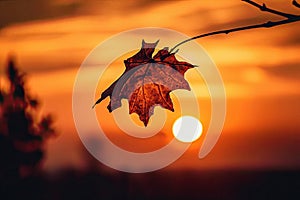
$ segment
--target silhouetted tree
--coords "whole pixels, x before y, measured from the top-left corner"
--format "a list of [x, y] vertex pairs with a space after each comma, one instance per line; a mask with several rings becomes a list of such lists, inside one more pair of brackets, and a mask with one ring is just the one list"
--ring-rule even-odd
[[43, 157], [44, 153], [43, 147], [46, 140], [55, 133], [53, 126], [53, 121], [51, 115], [47, 115], [40, 117], [38, 115], [39, 102], [30, 96], [25, 86], [25, 75], [18, 70], [16, 66], [13, 58], [9, 58], [6, 71], [6, 76], [8, 80], [8, 86], [6, 90], [0, 86], [0, 164], [0, 180], [13, 180], [32, 174], [35, 170]]

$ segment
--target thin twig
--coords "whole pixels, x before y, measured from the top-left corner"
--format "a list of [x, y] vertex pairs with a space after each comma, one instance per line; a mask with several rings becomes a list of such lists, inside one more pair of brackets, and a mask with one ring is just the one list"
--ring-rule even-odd
[[[268, 8], [265, 4], [261, 5], [258, 4], [250, 0], [242, 0], [254, 6], [259, 8], [260, 10], [278, 15], [286, 18], [287, 19], [276, 21], [270, 21], [260, 24], [251, 25], [222, 30], [211, 32], [203, 34], [187, 39], [177, 44], [172, 48], [171, 47], [170, 53], [172, 53], [176, 48], [185, 43], [196, 39], [214, 35], [223, 34], [228, 34], [234, 32], [245, 30], [261, 28], [268, 28], [281, 25], [290, 23], [300, 21], [300, 15], [296, 15], [287, 13], [285, 13]], [[295, 4], [294, 1], [293, 4]]]
[[260, 9], [261, 11], [270, 13], [280, 16], [288, 18], [297, 17], [297, 15], [294, 15], [292, 14], [279, 11], [269, 8], [264, 3], [261, 5], [251, 0], [241, 0], [252, 5]]
[[300, 8], [300, 4], [295, 0], [293, 0], [292, 4], [298, 8]]

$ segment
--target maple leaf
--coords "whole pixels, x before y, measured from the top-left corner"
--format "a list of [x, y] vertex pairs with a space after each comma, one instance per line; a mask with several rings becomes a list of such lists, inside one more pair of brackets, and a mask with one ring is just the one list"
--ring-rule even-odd
[[171, 99], [169, 93], [177, 89], [183, 89], [190, 90], [189, 84], [184, 78], [184, 73], [195, 66], [186, 62], [178, 61], [175, 56], [175, 53], [170, 53], [167, 48], [159, 50], [156, 55], [152, 56], [153, 53], [159, 41], [152, 43], [146, 43], [143, 39], [142, 43], [142, 47], [138, 53], [124, 61], [126, 68], [124, 73], [111, 85], [102, 93], [100, 98], [96, 102], [93, 107], [109, 96], [111, 101], [107, 107], [110, 113], [121, 106], [121, 99], [129, 99], [129, 114], [136, 113], [139, 115], [139, 119], [147, 126], [150, 118], [154, 111], [154, 107], [158, 105], [171, 111], [174, 111], [173, 104]]

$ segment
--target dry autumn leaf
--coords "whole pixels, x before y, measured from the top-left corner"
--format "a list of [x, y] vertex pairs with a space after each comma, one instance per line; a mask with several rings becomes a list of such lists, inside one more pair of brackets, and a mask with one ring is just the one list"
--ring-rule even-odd
[[94, 106], [99, 103], [107, 97], [110, 96], [110, 102], [107, 107], [110, 112], [121, 106], [121, 99], [129, 99], [129, 114], [133, 113], [137, 113], [141, 121], [142, 121], [146, 127], [150, 118], [154, 111], [154, 107], [158, 105], [171, 111], [174, 111], [173, 104], [169, 94], [172, 91], [178, 89], [183, 89], [190, 90], [189, 84], [184, 78], [184, 73], [189, 69], [194, 67], [194, 65], [184, 62], [178, 61], [175, 56], [175, 53], [170, 53], [167, 48], [158, 51], [156, 55], [152, 56], [158, 41], [154, 43], [146, 43], [143, 39], [142, 43], [142, 47], [140, 51], [131, 57], [124, 61], [126, 68], [125, 72], [108, 88], [101, 94], [101, 98], [97, 100]]

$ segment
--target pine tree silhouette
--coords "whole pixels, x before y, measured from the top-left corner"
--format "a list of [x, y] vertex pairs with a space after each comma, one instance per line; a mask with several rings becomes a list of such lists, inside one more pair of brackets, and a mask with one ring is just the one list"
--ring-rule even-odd
[[13, 58], [9, 58], [6, 71], [6, 75], [9, 87], [5, 90], [0, 86], [0, 163], [0, 180], [12, 180], [33, 174], [38, 166], [44, 155], [43, 147], [47, 139], [55, 134], [52, 117], [51, 115], [47, 115], [39, 117], [38, 113], [39, 103], [36, 99], [31, 97], [25, 86], [25, 74], [19, 72], [16, 66]]

